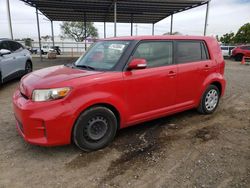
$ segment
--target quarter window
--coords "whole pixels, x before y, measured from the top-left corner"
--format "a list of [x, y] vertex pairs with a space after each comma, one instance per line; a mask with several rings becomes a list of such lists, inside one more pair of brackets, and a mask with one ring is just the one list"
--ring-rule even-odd
[[203, 42], [197, 41], [178, 41], [177, 44], [177, 62], [180, 63], [194, 62], [208, 59], [208, 53], [206, 47]]
[[149, 41], [151, 42], [144, 42], [139, 45], [136, 50], [133, 56], [133, 58], [141, 58], [146, 59], [147, 63], [147, 67], [158, 67], [162, 66], [171, 65], [173, 62], [173, 54], [172, 56], [173, 50], [173, 43], [169, 41], [165, 41], [157, 42]]

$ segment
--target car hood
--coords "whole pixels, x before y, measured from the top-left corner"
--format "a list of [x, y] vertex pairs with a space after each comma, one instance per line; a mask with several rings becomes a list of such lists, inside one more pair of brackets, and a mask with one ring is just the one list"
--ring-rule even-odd
[[84, 70], [80, 69], [73, 68], [62, 65], [60, 66], [55, 66], [38, 70], [31, 73], [26, 76], [23, 77], [20, 84], [20, 90], [22, 94], [29, 98], [31, 98], [32, 93], [34, 89], [45, 89], [58, 87], [55, 85], [60, 85], [59, 83], [70, 80], [76, 78], [88, 76], [92, 75], [101, 74], [102, 72]]

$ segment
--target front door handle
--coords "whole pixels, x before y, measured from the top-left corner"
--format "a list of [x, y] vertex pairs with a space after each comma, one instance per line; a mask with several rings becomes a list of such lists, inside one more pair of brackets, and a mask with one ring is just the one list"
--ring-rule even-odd
[[176, 76], [176, 72], [172, 71], [169, 71], [168, 76], [172, 76], [170, 77]]

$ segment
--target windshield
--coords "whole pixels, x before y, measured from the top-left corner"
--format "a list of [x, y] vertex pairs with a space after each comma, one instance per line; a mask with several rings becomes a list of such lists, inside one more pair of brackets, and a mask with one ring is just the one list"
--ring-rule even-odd
[[120, 58], [126, 49], [130, 42], [128, 41], [100, 41], [93, 44], [93, 45], [87, 52], [76, 61], [74, 65], [77, 67], [95, 70], [111, 70], [118, 62]]

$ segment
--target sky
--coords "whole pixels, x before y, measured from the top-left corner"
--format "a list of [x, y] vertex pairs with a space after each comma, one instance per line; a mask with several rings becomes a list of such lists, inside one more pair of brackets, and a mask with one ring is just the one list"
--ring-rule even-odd
[[[209, 11], [207, 35], [212, 36], [218, 35], [221, 36], [225, 33], [230, 32], [236, 32], [244, 24], [250, 22], [250, 0], [211, 0]], [[35, 8], [27, 6], [22, 2], [18, 0], [9, 0], [10, 4], [13, 32], [14, 38], [23, 38], [30, 37], [37, 40], [37, 30]], [[178, 13], [173, 15], [173, 32], [177, 31], [185, 35], [203, 35], [206, 10], [206, 5], [205, 5]], [[10, 33], [8, 23], [6, 0], [0, 0], [0, 38], [7, 37], [5, 38], [10, 38]], [[161, 35], [170, 31], [170, 16], [155, 24], [155, 35]], [[51, 35], [50, 21], [47, 20], [45, 16], [39, 15], [40, 22], [41, 36]], [[152, 31], [152, 24], [137, 24], [137, 35], [151, 35]], [[117, 26], [117, 36], [126, 36], [130, 35], [130, 24], [118, 23]], [[54, 30], [55, 36], [61, 35], [60, 26], [61, 22], [54, 22]], [[113, 23], [107, 23], [107, 37], [113, 37]], [[98, 30], [99, 36], [101, 39], [103, 36], [103, 23], [94, 23]], [[134, 36], [136, 33], [136, 26], [134, 23]]]

